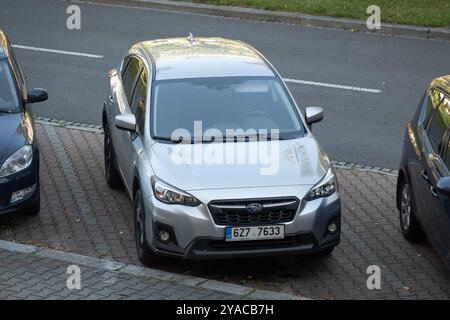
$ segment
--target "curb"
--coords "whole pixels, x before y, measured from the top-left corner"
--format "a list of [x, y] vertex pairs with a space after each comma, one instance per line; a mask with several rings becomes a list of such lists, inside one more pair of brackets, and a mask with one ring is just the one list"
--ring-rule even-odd
[[445, 28], [423, 27], [398, 24], [388, 23], [382, 23], [382, 28], [379, 30], [367, 30], [366, 21], [354, 19], [322, 16], [318, 16], [307, 14], [257, 9], [241, 7], [194, 3], [190, 2], [167, 0], [85, 0], [86, 3], [97, 3], [123, 5], [134, 7], [148, 8], [164, 10], [180, 11], [194, 13], [230, 17], [235, 18], [259, 20], [269, 22], [274, 22], [324, 28], [329, 28], [377, 34], [392, 35], [430, 39], [450, 41], [450, 29]]
[[50, 249], [46, 249], [33, 246], [8, 241], [0, 240], [0, 248], [7, 251], [25, 254], [32, 254], [40, 257], [52, 259], [90, 267], [107, 271], [127, 274], [132, 276], [148, 278], [164, 281], [175, 282], [180, 284], [212, 290], [223, 293], [236, 295], [245, 299], [274, 300], [313, 300], [305, 297], [271, 291], [256, 289], [250, 287], [197, 277], [187, 276], [170, 272], [127, 264], [71, 253]]
[[335, 160], [331, 161], [331, 162], [335, 168], [346, 170], [350, 170], [367, 171], [381, 174], [394, 176], [398, 176], [399, 172], [398, 170], [389, 168], [384, 168], [365, 165], [357, 164], [349, 162], [339, 161], [333, 161]]
[[43, 125], [53, 126], [76, 130], [85, 131], [103, 134], [103, 126], [99, 125], [87, 124], [67, 121], [43, 117], [34, 117], [34, 122]]
[[[94, 133], [103, 134], [103, 126], [97, 125], [88, 124], [72, 122], [68, 121], [49, 118], [41, 117], [34, 117], [34, 122], [42, 125], [59, 127], [74, 130], [85, 131]], [[389, 168], [384, 168], [365, 165], [357, 164], [351, 162], [339, 161], [335, 161], [331, 161], [331, 162], [335, 168], [346, 170], [353, 170], [366, 171], [383, 174], [387, 175], [398, 176], [398, 170]]]

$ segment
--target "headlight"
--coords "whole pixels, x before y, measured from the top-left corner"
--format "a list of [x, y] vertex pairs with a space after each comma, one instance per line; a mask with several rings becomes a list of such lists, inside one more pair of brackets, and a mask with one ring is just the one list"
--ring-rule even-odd
[[330, 168], [325, 176], [320, 182], [318, 185], [314, 186], [314, 188], [309, 191], [305, 197], [306, 200], [310, 201], [318, 198], [330, 196], [331, 195], [336, 191], [337, 187], [337, 181], [331, 168]]
[[21, 171], [25, 169], [30, 166], [33, 156], [32, 145], [25, 145], [17, 151], [4, 162], [0, 170], [0, 177], [4, 177]]
[[197, 206], [201, 202], [191, 195], [180, 190], [162, 181], [155, 177], [152, 177], [152, 185], [155, 197], [162, 202], [169, 204], [177, 204], [189, 206]]

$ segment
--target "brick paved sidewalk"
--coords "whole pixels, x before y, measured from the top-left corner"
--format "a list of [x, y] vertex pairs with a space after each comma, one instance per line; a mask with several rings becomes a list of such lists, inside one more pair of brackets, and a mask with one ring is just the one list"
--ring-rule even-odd
[[[370, 171], [337, 169], [341, 189], [343, 212], [342, 241], [331, 257], [305, 256], [260, 258], [256, 259], [194, 262], [165, 259], [156, 267], [162, 270], [240, 284], [253, 287], [323, 299], [448, 299], [450, 295], [450, 273], [427, 241], [413, 244], [404, 240], [399, 229], [398, 214], [395, 205], [395, 176]], [[41, 169], [42, 211], [39, 217], [12, 215], [0, 217], [0, 239], [13, 241], [127, 263], [138, 264], [133, 236], [133, 216], [130, 202], [124, 191], [111, 190], [106, 183], [103, 170], [103, 135], [99, 133], [45, 125], [37, 125], [37, 134], [41, 148]], [[367, 267], [374, 264], [382, 267], [382, 290], [368, 290], [366, 286]]]
[[[42, 249], [4, 241], [0, 241], [0, 300], [28, 299], [33, 300], [47, 299], [58, 300], [64, 299], [77, 300], [83, 299], [90, 300], [144, 300], [148, 299], [153, 300], [167, 299], [172, 300], [202, 300], [275, 299], [297, 299], [297, 297], [235, 285], [199, 278], [178, 275], [142, 267], [130, 265], [52, 250]], [[67, 273], [68, 267], [75, 265], [80, 268], [80, 289], [69, 289], [66, 282], [73, 273]]]

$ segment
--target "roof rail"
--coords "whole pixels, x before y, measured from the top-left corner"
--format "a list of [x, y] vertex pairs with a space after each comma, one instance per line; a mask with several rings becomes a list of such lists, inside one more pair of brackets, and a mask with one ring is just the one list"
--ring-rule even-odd
[[190, 32], [187, 39], [189, 43], [189, 44], [193, 44], [195, 40], [195, 39], [192, 33]]

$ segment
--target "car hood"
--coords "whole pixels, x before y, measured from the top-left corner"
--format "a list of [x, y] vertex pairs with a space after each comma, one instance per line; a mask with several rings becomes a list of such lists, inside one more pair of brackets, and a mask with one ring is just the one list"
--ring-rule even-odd
[[[187, 191], [214, 189], [247, 188], [298, 185], [313, 185], [320, 181], [326, 173], [330, 166], [330, 161], [312, 136], [306, 136], [298, 139], [267, 142], [249, 142], [198, 144], [174, 144], [155, 142], [150, 149], [151, 164], [155, 175], [166, 182], [180, 189]], [[241, 164], [236, 161], [227, 162], [226, 157], [233, 154], [247, 155], [246, 161]]]
[[31, 144], [33, 137], [33, 131], [32, 126], [31, 117], [25, 115], [21, 113], [11, 114], [6, 114], [0, 113], [0, 164], [3, 164], [11, 155], [25, 144], [27, 143]]

